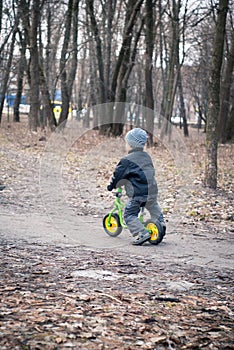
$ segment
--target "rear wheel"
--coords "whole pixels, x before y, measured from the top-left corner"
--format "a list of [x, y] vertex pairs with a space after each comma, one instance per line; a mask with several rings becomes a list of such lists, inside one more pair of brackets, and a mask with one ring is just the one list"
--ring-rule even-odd
[[149, 240], [150, 243], [154, 245], [155, 245], [159, 244], [162, 240], [164, 236], [163, 232], [164, 234], [163, 228], [160, 222], [158, 221], [154, 222], [150, 219], [146, 221], [144, 225], [146, 229], [150, 232], [151, 236], [151, 237]]
[[110, 215], [110, 217], [108, 213], [103, 219], [103, 226], [105, 231], [109, 236], [114, 237], [118, 236], [122, 231], [123, 228], [122, 228], [118, 214], [114, 213]]

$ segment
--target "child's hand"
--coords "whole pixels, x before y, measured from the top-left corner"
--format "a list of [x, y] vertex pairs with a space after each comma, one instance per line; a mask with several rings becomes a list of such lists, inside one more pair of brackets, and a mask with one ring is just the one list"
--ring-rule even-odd
[[107, 187], [107, 189], [108, 191], [112, 191], [113, 189], [112, 185], [109, 184]]

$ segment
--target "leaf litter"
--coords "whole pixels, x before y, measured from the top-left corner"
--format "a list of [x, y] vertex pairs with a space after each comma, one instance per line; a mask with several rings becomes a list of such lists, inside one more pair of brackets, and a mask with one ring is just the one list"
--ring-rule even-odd
[[[202, 267], [190, 264], [180, 264], [169, 260], [161, 265], [149, 258], [103, 250], [94, 251], [80, 247], [43, 244], [34, 244], [21, 240], [14, 241], [3, 237], [1, 241], [0, 324], [0, 349], [8, 349], [124, 349], [233, 349], [233, 269], [212, 269], [208, 266]], [[75, 212], [84, 215], [91, 214], [100, 217], [111, 205], [114, 196], [106, 191], [106, 186], [117, 162], [124, 153], [124, 145], [121, 139], [111, 140], [99, 136], [96, 130], [86, 134], [85, 140], [80, 140], [69, 150], [63, 170], [64, 187], [68, 189], [66, 199]], [[220, 171], [217, 191], [208, 190], [203, 185], [205, 151], [203, 134], [185, 141], [192, 157], [195, 177], [195, 186], [191, 189], [187, 210], [182, 217], [179, 229], [186, 231], [195, 226], [197, 235], [218, 234], [216, 239], [221, 239], [224, 233], [232, 235], [234, 231], [233, 222], [233, 145], [220, 146], [219, 155], [219, 165]], [[1, 145], [0, 158], [1, 162], [0, 179], [7, 187], [0, 197], [2, 211], [20, 212], [45, 211], [36, 192], [39, 187], [37, 182], [40, 159], [45, 147], [45, 140], [39, 141], [39, 135], [26, 132], [24, 127], [15, 124], [0, 129]], [[167, 184], [161, 196], [162, 207], [168, 222], [176, 204], [176, 188], [180, 185], [173, 159], [158, 140], [156, 147], [151, 151], [158, 164], [158, 184]], [[112, 153], [107, 159], [103, 146]], [[90, 179], [95, 179], [90, 187]]]

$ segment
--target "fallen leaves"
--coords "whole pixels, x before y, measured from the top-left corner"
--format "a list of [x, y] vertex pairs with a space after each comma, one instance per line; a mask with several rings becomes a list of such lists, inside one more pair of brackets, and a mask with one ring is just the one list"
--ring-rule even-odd
[[[233, 281], [229, 271], [222, 272], [206, 268], [164, 265], [163, 272], [157, 268], [157, 263], [148, 258], [144, 259], [134, 256], [126, 256], [120, 252], [117, 257], [110, 251], [97, 252], [75, 247], [52, 246], [33, 244], [18, 241], [16, 245], [12, 242], [1, 239], [0, 266], [5, 269], [1, 277], [1, 291], [0, 323], [1, 329], [0, 344], [1, 350], [16, 349], [108, 349], [170, 349], [226, 348], [230, 347], [233, 336]], [[104, 277], [115, 276], [115, 282]], [[99, 268], [105, 264], [105, 271]]]

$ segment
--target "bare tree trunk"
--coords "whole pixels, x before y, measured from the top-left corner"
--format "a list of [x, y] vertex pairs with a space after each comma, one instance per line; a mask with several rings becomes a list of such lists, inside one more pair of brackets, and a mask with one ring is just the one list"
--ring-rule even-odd
[[209, 89], [208, 112], [206, 130], [206, 147], [207, 153], [205, 178], [205, 182], [207, 186], [211, 188], [216, 189], [217, 185], [217, 163], [218, 141], [218, 120], [220, 105], [220, 81], [221, 71], [223, 56], [224, 40], [225, 34], [226, 18], [228, 9], [229, 0], [219, 0], [219, 4], [217, 21], [212, 61], [209, 84]]
[[[99, 30], [96, 18], [94, 12], [94, 0], [87, 0], [86, 3], [90, 20], [90, 27], [92, 34], [94, 38], [96, 55], [97, 63], [97, 70], [98, 74], [97, 79], [97, 89], [98, 93], [97, 95], [98, 103], [102, 104], [106, 102], [106, 94], [107, 90], [106, 85], [104, 74], [104, 69], [103, 52], [102, 41], [99, 32]], [[107, 121], [108, 120], [101, 120], [103, 116], [99, 116], [97, 111], [94, 122], [95, 127], [100, 129], [100, 133], [102, 134], [106, 134], [109, 128]]]
[[[83, 102], [84, 104], [83, 97], [84, 84], [85, 72], [85, 65], [87, 58], [88, 60], [86, 53], [86, 47], [84, 47], [83, 53], [83, 57], [80, 61], [80, 76], [78, 88], [78, 101], [77, 110], [80, 111], [83, 109]], [[78, 115], [79, 117], [79, 114]]]
[[228, 54], [225, 72], [224, 79], [224, 80], [221, 86], [221, 98], [220, 100], [221, 102], [219, 120], [219, 141], [223, 142], [224, 144], [227, 140], [227, 125], [230, 106], [230, 94], [233, 76], [234, 60], [234, 33], [232, 33], [231, 48], [229, 53]]
[[227, 123], [227, 132], [226, 130], [227, 136], [227, 141], [234, 141], [234, 103], [232, 103], [232, 107], [231, 107]]
[[125, 23], [125, 27], [123, 37], [121, 48], [118, 57], [114, 70], [112, 78], [111, 89], [111, 101], [114, 102], [115, 100], [116, 91], [118, 79], [119, 73], [120, 75], [121, 66], [124, 62], [126, 53], [128, 56], [129, 44], [130, 44], [129, 40], [132, 35], [133, 26], [134, 26], [136, 19], [137, 14], [140, 10], [143, 0], [139, 0], [135, 1], [133, 0], [129, 0], [127, 6], [127, 11]]
[[105, 96], [108, 103], [111, 99], [111, 94], [109, 90], [110, 83], [111, 63], [112, 42], [113, 38], [113, 21], [115, 10], [116, 4], [116, 0], [110, 0], [106, 3], [108, 3], [108, 10], [107, 39], [106, 59], [105, 74]]
[[180, 103], [180, 116], [182, 117], [183, 123], [184, 136], [188, 137], [189, 135], [188, 126], [187, 122], [185, 106], [184, 101], [183, 87], [182, 82], [181, 72], [181, 68], [179, 67], [178, 66], [179, 71], [178, 72], [178, 88]]
[[172, 16], [171, 20], [172, 34], [170, 51], [169, 64], [169, 69], [167, 85], [166, 92], [165, 114], [164, 115], [165, 118], [161, 132], [161, 138], [166, 134], [170, 133], [170, 123], [173, 109], [174, 101], [177, 85], [177, 76], [176, 71], [178, 54], [179, 46], [179, 14], [181, 5], [181, 1], [172, 0], [173, 5]]
[[[89, 70], [90, 82], [88, 87], [87, 88], [87, 102], [88, 108], [85, 119], [84, 124], [86, 127], [90, 127], [91, 118], [90, 118], [92, 107], [98, 103], [97, 100], [98, 96], [95, 92], [98, 90], [99, 82], [97, 75], [98, 70], [97, 65], [97, 60], [95, 59], [90, 55], [89, 56], [89, 61], [88, 59], [89, 65]], [[93, 121], [93, 123], [97, 129], [97, 126], [103, 123], [101, 122], [100, 124], [98, 113], [95, 113], [95, 117]], [[91, 40], [89, 40], [89, 52], [93, 52], [94, 50], [94, 42]]]
[[71, 100], [73, 86], [76, 74], [77, 69], [78, 51], [77, 46], [78, 48], [78, 20], [79, 4], [79, 0], [74, 0], [73, 3], [72, 23], [72, 53], [71, 66], [68, 78], [68, 85], [69, 97]]
[[10, 71], [12, 63], [14, 49], [16, 36], [18, 24], [18, 19], [17, 17], [12, 36], [12, 38], [9, 53], [9, 57], [7, 63], [4, 79], [2, 86], [1, 96], [0, 107], [0, 124], [1, 124], [3, 108], [4, 106], [5, 95], [6, 95], [8, 83], [9, 81]]
[[103, 55], [102, 50], [102, 43], [99, 35], [99, 31], [98, 27], [94, 13], [94, 5], [93, 7], [94, 0], [87, 0], [86, 3], [89, 15], [90, 16], [91, 28], [94, 38], [96, 45], [97, 60], [98, 64], [99, 80], [99, 103], [104, 103], [105, 101], [105, 92], [104, 71]]
[[[60, 124], [67, 120], [69, 111], [69, 105], [72, 92], [72, 87], [74, 82], [77, 66], [77, 50], [78, 28], [78, 8], [79, 0], [69, 0], [67, 13], [66, 20], [66, 26], [63, 46], [61, 54], [60, 66], [61, 78], [62, 103], [62, 109], [61, 114], [59, 120], [59, 124]], [[71, 49], [72, 55], [70, 64], [71, 64], [70, 70], [68, 70], [67, 64], [68, 46], [69, 48], [70, 37], [72, 37]]]
[[44, 121], [45, 123], [47, 119], [48, 120], [50, 129], [53, 130], [54, 130], [57, 125], [57, 122], [53, 112], [53, 106], [51, 102], [51, 99], [45, 76], [43, 70], [41, 66], [40, 69], [40, 84], [42, 97], [43, 103], [43, 108], [45, 115], [46, 120]]
[[39, 110], [40, 106], [39, 95], [39, 86], [40, 82], [39, 65], [39, 56], [37, 39], [38, 29], [40, 21], [40, 0], [33, 0], [32, 9], [32, 18], [30, 32], [30, 76], [31, 80], [30, 89], [30, 102], [29, 125], [29, 129], [36, 132], [39, 125]]
[[[185, 40], [186, 19], [187, 5], [188, 7], [188, 0], [186, 0], [185, 5], [185, 12], [183, 18], [183, 24], [181, 38], [182, 36], [182, 48], [183, 46], [182, 60], [180, 60], [180, 36], [178, 32], [178, 36], [177, 57], [177, 81], [179, 98], [179, 102], [180, 102], [179, 106], [180, 114], [180, 118], [182, 118], [183, 122], [183, 126], [184, 136], [187, 137], [189, 136], [188, 125], [187, 121], [186, 110], [184, 100], [183, 82], [182, 78], [181, 69], [184, 62], [185, 52], [184, 54]], [[179, 23], [178, 25], [178, 30], [179, 28]], [[177, 5], [180, 6], [180, 3]]]
[[23, 89], [23, 83], [25, 68], [27, 65], [25, 56], [26, 50], [26, 44], [25, 39], [22, 39], [21, 42], [21, 46], [22, 44], [20, 59], [18, 67], [17, 80], [17, 89], [16, 96], [14, 104], [14, 108], [13, 121], [16, 122], [20, 122], [20, 118], [19, 107], [21, 100]]
[[1, 0], [0, 3], [0, 32], [1, 34], [2, 24], [2, 15], [3, 5], [3, 1]]
[[50, 53], [52, 42], [52, 33], [51, 24], [52, 16], [52, 12], [51, 7], [49, 2], [47, 5], [47, 19], [46, 17], [47, 23], [47, 40], [45, 52], [45, 72], [47, 83], [49, 90], [50, 90], [51, 83], [50, 85], [51, 80], [50, 63]]
[[146, 112], [146, 128], [149, 136], [148, 139], [148, 146], [152, 147], [153, 143], [154, 119], [154, 98], [153, 93], [152, 72], [153, 64], [152, 64], [154, 44], [154, 21], [153, 4], [152, 0], [146, 0], [146, 14], [145, 18], [146, 30], [146, 36], [145, 41], [146, 39], [145, 70], [145, 106], [147, 107]]
[[62, 109], [59, 120], [59, 124], [63, 123], [67, 119], [69, 111], [69, 97], [67, 83], [67, 73], [66, 68], [68, 52], [69, 43], [71, 32], [71, 24], [72, 14], [73, 0], [69, 0], [68, 4], [68, 8], [66, 16], [65, 29], [65, 31], [63, 45], [61, 53], [60, 66], [61, 81], [62, 103]]
[[133, 43], [132, 53], [129, 49], [129, 56], [126, 56], [126, 60], [125, 64], [122, 64], [117, 87], [116, 96], [116, 101], [121, 102], [121, 104], [116, 103], [116, 107], [113, 120], [115, 122], [112, 128], [112, 133], [116, 136], [122, 135], [124, 126], [125, 114], [125, 107], [124, 103], [127, 99], [127, 88], [129, 77], [132, 71], [135, 61], [137, 50], [138, 44], [143, 27], [144, 23], [144, 19], [142, 19], [141, 24], [138, 31], [135, 36], [134, 45]]
[[[127, 94], [126, 88], [129, 75], [130, 74], [128, 68], [132, 69], [132, 65], [130, 62], [131, 54], [132, 32], [139, 12], [142, 4], [144, 0], [139, 0], [135, 1], [133, 0], [129, 0], [127, 5], [127, 9], [122, 45], [120, 51], [114, 70], [111, 86], [111, 91], [112, 101], [121, 102], [126, 102], [126, 98]], [[114, 122], [112, 126], [112, 132], [114, 136], [118, 136], [122, 134], [123, 130], [124, 113], [121, 106], [121, 110], [118, 114], [115, 110], [114, 118]], [[134, 50], [136, 50], [136, 45], [134, 45], [133, 55], [135, 55]], [[135, 42], [138, 42], [138, 35], [137, 38]], [[120, 106], [116, 105], [120, 108]]]
[[20, 48], [20, 59], [18, 64], [17, 81], [17, 87], [16, 96], [14, 104], [14, 108], [13, 121], [18, 122], [20, 121], [20, 117], [19, 108], [23, 91], [24, 73], [26, 72], [29, 76], [29, 66], [26, 59], [26, 51], [27, 45], [30, 46], [29, 37], [29, 4], [24, 0], [19, 0], [18, 8], [21, 24], [18, 29], [18, 34], [20, 42], [21, 47]]
[[[163, 15], [164, 11], [162, 6], [162, 2], [163, 1], [159, 0], [158, 4], [159, 18], [159, 52], [160, 62], [161, 78], [163, 87], [162, 90], [162, 98], [160, 106], [159, 127], [160, 129], [162, 125], [162, 117], [165, 117], [166, 102], [166, 98], [168, 89], [168, 86], [166, 82], [168, 74], [168, 64], [166, 64], [166, 67], [164, 67], [164, 60], [167, 62], [168, 60], [168, 53], [166, 45], [164, 45], [164, 41], [165, 41], [163, 34]], [[165, 55], [166, 59], [164, 59]]]
[[18, 68], [17, 87], [16, 97], [14, 103], [14, 109], [13, 118], [13, 122], [20, 122], [20, 115], [19, 108], [21, 100], [23, 87], [23, 80], [25, 61], [25, 51], [24, 54], [21, 50], [21, 55]]

